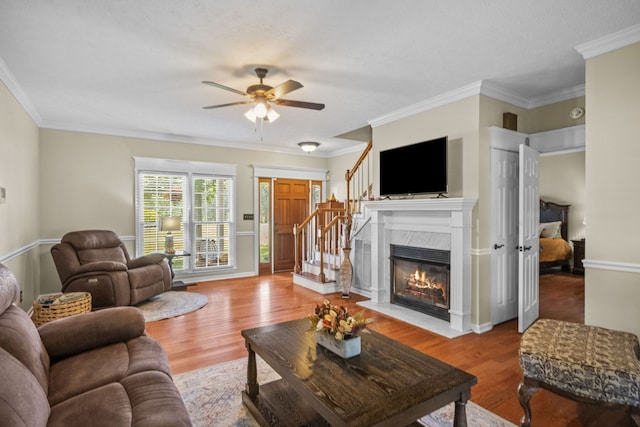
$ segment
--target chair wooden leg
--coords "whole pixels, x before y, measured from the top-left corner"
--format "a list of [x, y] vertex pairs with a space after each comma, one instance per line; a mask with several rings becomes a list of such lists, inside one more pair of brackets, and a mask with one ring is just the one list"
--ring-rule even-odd
[[529, 403], [532, 396], [538, 389], [537, 387], [532, 387], [526, 384], [526, 378], [518, 387], [518, 396], [519, 402], [524, 411], [524, 414], [521, 420], [520, 427], [530, 427], [532, 413], [531, 415], [530, 403]]

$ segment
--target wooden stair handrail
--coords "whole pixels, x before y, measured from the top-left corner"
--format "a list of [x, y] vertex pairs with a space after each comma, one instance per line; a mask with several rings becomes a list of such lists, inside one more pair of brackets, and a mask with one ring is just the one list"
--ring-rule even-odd
[[[324, 273], [324, 257], [325, 243], [328, 234], [334, 227], [338, 227], [336, 234], [339, 244], [340, 237], [344, 239], [346, 247], [350, 247], [352, 219], [351, 204], [351, 194], [350, 190], [351, 182], [354, 176], [372, 150], [373, 142], [369, 142], [352, 168], [346, 171], [345, 178], [347, 185], [347, 192], [346, 205], [341, 208], [316, 208], [301, 224], [295, 225], [293, 229], [294, 239], [294, 272], [298, 274], [302, 272], [302, 234], [304, 230], [308, 228], [313, 220], [316, 219], [316, 230], [315, 228], [312, 242], [316, 242], [319, 254], [319, 278], [322, 283], [326, 283], [326, 277]], [[328, 223], [323, 225], [319, 218], [326, 213], [336, 213]], [[339, 223], [345, 223], [344, 234], [340, 233]], [[333, 247], [333, 242], [328, 243]]]
[[359, 158], [351, 169], [346, 171], [345, 175], [345, 179], [347, 184], [347, 201], [345, 209], [346, 214], [350, 222], [351, 216], [350, 207], [351, 203], [350, 192], [350, 183], [353, 177], [358, 169], [362, 164], [364, 160], [372, 149], [373, 145], [373, 141], [369, 141], [368, 145], [367, 145]]

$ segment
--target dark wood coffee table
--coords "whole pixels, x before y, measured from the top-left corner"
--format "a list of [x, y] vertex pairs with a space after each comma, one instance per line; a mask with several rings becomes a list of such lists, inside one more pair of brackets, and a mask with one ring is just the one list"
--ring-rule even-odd
[[[362, 334], [362, 350], [360, 355], [345, 360], [316, 344], [307, 318], [242, 331], [248, 351], [247, 385], [241, 398], [261, 426], [390, 426], [419, 425], [416, 420], [451, 402], [455, 402], [455, 415], [454, 426], [466, 426], [465, 404], [470, 397], [470, 388], [478, 382], [476, 377], [373, 331]], [[283, 379], [261, 385], [257, 384], [256, 353], [282, 377]]]

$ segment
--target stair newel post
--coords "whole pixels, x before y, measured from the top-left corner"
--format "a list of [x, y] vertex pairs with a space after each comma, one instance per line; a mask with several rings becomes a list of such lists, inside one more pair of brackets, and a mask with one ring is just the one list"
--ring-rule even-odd
[[294, 244], [294, 272], [298, 274], [301, 273], [301, 256], [300, 252], [301, 252], [299, 235], [298, 230], [298, 225], [294, 224], [293, 228]]

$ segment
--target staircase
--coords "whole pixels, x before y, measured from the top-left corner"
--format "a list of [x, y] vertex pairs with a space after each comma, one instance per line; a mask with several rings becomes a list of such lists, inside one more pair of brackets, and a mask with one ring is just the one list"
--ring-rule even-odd
[[344, 249], [349, 249], [353, 231], [356, 229], [354, 217], [360, 212], [360, 201], [372, 199], [372, 160], [370, 155], [373, 142], [369, 142], [359, 158], [351, 169], [346, 171], [345, 178], [347, 185], [347, 196], [344, 202], [337, 201], [333, 199], [317, 204], [316, 209], [300, 224], [294, 226], [295, 258], [293, 279], [294, 283], [322, 294], [328, 294], [341, 291], [339, 276], [340, 266], [344, 257]]

